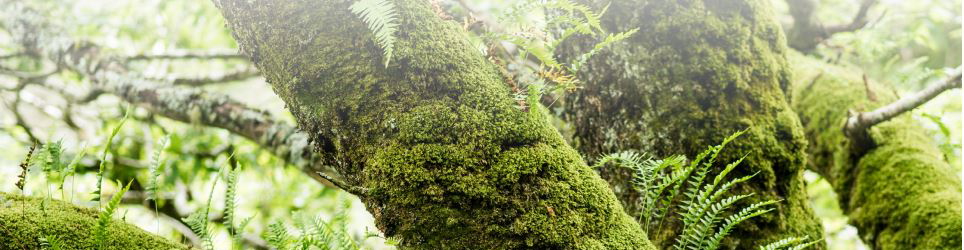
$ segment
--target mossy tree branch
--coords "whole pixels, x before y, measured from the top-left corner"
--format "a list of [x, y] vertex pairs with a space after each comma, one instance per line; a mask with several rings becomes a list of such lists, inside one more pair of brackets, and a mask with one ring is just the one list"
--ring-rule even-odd
[[[895, 117], [865, 130], [875, 146], [855, 152], [852, 140], [844, 133], [850, 110], [870, 110], [884, 105], [897, 99], [887, 87], [866, 81], [858, 74], [859, 70], [830, 65], [794, 52], [789, 57], [795, 68], [793, 104], [799, 115], [810, 143], [808, 165], [831, 183], [838, 197], [841, 207], [858, 230], [863, 242], [875, 249], [960, 249], [962, 242], [961, 181], [956, 172], [942, 157], [941, 153], [917, 121], [906, 115]], [[868, 90], [875, 94], [868, 97]]]
[[[96, 243], [91, 234], [95, 229], [98, 218], [98, 211], [93, 209], [78, 207], [59, 200], [55, 200], [36, 197], [26, 197], [4, 193], [0, 193], [0, 248], [7, 249], [41, 249], [40, 237], [58, 237], [67, 246], [77, 249], [95, 249]], [[189, 249], [185, 245], [165, 239], [147, 232], [134, 225], [115, 219], [110, 222], [107, 227], [107, 241], [108, 249]]]
[[[733, 142], [731, 147], [722, 153], [718, 162], [733, 162], [743, 156], [748, 156], [734, 175], [749, 175], [760, 172], [754, 179], [740, 186], [736, 193], [757, 193], [753, 200], [741, 201], [738, 207], [765, 200], [782, 200], [773, 212], [741, 224], [724, 245], [728, 248], [752, 249], [789, 236], [823, 238], [822, 228], [809, 206], [802, 176], [805, 165], [806, 142], [800, 122], [790, 107], [786, 93], [792, 77], [785, 56], [787, 50], [784, 34], [773, 16], [768, 1], [748, 0], [704, 1], [696, 0], [642, 0], [637, 1], [613, 1], [602, 18], [604, 29], [612, 31], [639, 29], [637, 35], [596, 55], [578, 76], [585, 83], [580, 90], [566, 96], [562, 117], [574, 127], [573, 140], [583, 154], [593, 157], [618, 151], [633, 150], [659, 157], [682, 154], [692, 157], [736, 131], [747, 129], [746, 134]], [[631, 174], [622, 169], [602, 168], [600, 174], [610, 182], [623, 204], [633, 212], [638, 212], [639, 195], [629, 187]], [[681, 225], [672, 219], [672, 223], [662, 230], [649, 232], [654, 243], [663, 248], [670, 246]], [[576, 56], [595, 42], [585, 38], [566, 44], [565, 56]], [[611, 1], [582, 1], [600, 10]], [[712, 174], [716, 174], [722, 168], [717, 166]], [[822, 242], [816, 248], [826, 247]]]
[[391, 63], [387, 67], [365, 24], [348, 10], [353, 1], [337, 0], [298, 0], [276, 1], [215, 0], [244, 53], [252, 59], [297, 119], [299, 124], [316, 142], [314, 150], [328, 157], [324, 160], [345, 175], [347, 184], [364, 188], [369, 192], [362, 199], [385, 235], [402, 238], [401, 247], [419, 249], [513, 249], [526, 248], [549, 249], [653, 249], [640, 227], [626, 214], [604, 182], [596, 175], [548, 122], [544, 109], [535, 106], [527, 111], [518, 108], [509, 88], [495, 66], [470, 44], [467, 34], [457, 22], [443, 20], [428, 1], [404, 0], [394, 1], [399, 24]]

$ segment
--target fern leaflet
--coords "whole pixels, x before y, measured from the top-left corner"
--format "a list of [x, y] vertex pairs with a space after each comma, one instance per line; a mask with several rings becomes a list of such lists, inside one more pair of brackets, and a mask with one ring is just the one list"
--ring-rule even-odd
[[118, 206], [124, 194], [128, 191], [133, 180], [132, 180], [117, 193], [113, 197], [108, 204], [99, 214], [97, 225], [95, 229], [95, 242], [97, 243], [98, 249], [106, 249], [107, 245], [106, 232], [110, 222], [113, 214]]
[[394, 50], [394, 43], [396, 39], [395, 35], [398, 25], [397, 21], [398, 16], [395, 10], [395, 5], [389, 0], [361, 0], [351, 5], [350, 9], [352, 13], [360, 17], [367, 25], [372, 32], [374, 40], [378, 46], [382, 48], [384, 56], [384, 63], [387, 68]]
[[97, 180], [96, 188], [94, 193], [95, 197], [92, 201], [96, 201], [99, 203], [101, 198], [102, 192], [102, 187], [103, 175], [106, 170], [107, 163], [106, 159], [107, 155], [112, 143], [113, 139], [127, 120], [129, 116], [131, 107], [128, 107], [123, 118], [118, 125], [114, 127], [105, 144], [101, 157], [99, 167], [97, 174]]

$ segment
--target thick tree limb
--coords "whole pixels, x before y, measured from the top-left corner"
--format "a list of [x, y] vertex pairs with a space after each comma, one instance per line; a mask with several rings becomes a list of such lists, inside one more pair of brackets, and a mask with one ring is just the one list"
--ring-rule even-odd
[[465, 32], [458, 24], [447, 20], [427, 0], [393, 0], [398, 19], [391, 64], [383, 65], [383, 52], [372, 40], [372, 32], [363, 20], [349, 10], [353, 1], [337, 0], [250, 1], [240, 0], [215, 0], [243, 53], [252, 59], [301, 125], [313, 137], [327, 138], [330, 143], [318, 143], [314, 149], [330, 157], [326, 161], [343, 172], [347, 183], [370, 190], [362, 199], [386, 237], [401, 237], [401, 246], [416, 249], [653, 249], [639, 226], [624, 212], [613, 194], [548, 122], [544, 110], [536, 108], [525, 111], [519, 109], [508, 86], [493, 64], [471, 45]]
[[794, 52], [789, 57], [795, 68], [793, 106], [803, 123], [805, 133], [809, 141], [808, 154], [808, 167], [827, 179], [834, 188], [843, 211], [858, 230], [863, 242], [870, 245], [872, 249], [955, 249], [961, 247], [961, 182], [956, 171], [943, 159], [943, 155], [926, 132], [911, 116], [897, 116], [866, 131], [867, 136], [875, 142], [875, 147], [855, 150], [854, 141], [844, 133], [848, 118], [848, 109], [867, 109], [880, 106], [898, 98], [889, 91], [876, 91], [876, 101], [866, 95], [865, 84], [881, 90], [888, 88], [869, 82], [865, 83], [857, 70], [833, 66]]
[[[850, 115], [844, 128], [844, 133], [853, 140], [854, 150], [862, 153], [876, 146], [866, 130], [875, 125], [891, 119], [897, 116], [913, 109], [925, 103], [947, 90], [961, 87], [961, 68], [959, 67], [950, 72], [949, 76], [930, 84], [924, 89], [911, 95], [907, 96], [887, 105], [868, 112], [862, 112]], [[869, 92], [869, 86], [866, 86]]]
[[[668, 0], [624, 1], [582, 0], [596, 9], [609, 8], [600, 21], [604, 29], [613, 32], [640, 29], [637, 34], [592, 57], [577, 75], [584, 83], [581, 89], [565, 96], [562, 117], [574, 128], [573, 140], [583, 154], [589, 157], [629, 150], [660, 157], [682, 154], [693, 157], [737, 131], [746, 130], [744, 135], [732, 142], [716, 161], [720, 163], [734, 162], [747, 156], [734, 171], [733, 176], [758, 174], [752, 180], [740, 185], [738, 193], [754, 193], [758, 200], [782, 200], [772, 212], [739, 225], [720, 247], [726, 249], [749, 249], [791, 236], [819, 239], [823, 234], [819, 221], [810, 208], [802, 176], [805, 166], [806, 139], [785, 94], [792, 75], [785, 59], [786, 48], [780, 30], [768, 2], [761, 0], [687, 1]], [[631, 185], [632, 173], [624, 168], [599, 168], [600, 175], [607, 179], [626, 208], [635, 216], [642, 216], [642, 197]], [[668, 220], [667, 224], [648, 225], [651, 240], [661, 249], [671, 248], [683, 227], [681, 220]], [[576, 38], [562, 45], [562, 61], [577, 58], [598, 41]], [[713, 167], [709, 175], [716, 175], [723, 167]], [[740, 202], [733, 207], [743, 207], [752, 202]], [[821, 241], [815, 248], [826, 248]]]

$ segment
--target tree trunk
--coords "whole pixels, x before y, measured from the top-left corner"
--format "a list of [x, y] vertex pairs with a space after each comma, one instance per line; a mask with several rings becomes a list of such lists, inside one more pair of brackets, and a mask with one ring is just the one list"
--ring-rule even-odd
[[426, 1], [405, 0], [395, 1], [399, 25], [391, 62], [386, 67], [380, 48], [373, 42], [371, 32], [360, 18], [349, 11], [350, 1], [297, 0], [281, 1], [216, 0], [244, 54], [252, 59], [296, 118], [301, 128], [309, 134], [328, 163], [336, 168], [354, 188], [376, 219], [377, 226], [389, 237], [401, 237], [403, 247], [426, 249], [505, 249], [517, 248], [626, 249], [653, 248], [639, 226], [626, 214], [604, 181], [588, 167], [577, 152], [566, 144], [559, 133], [549, 124], [542, 108], [522, 109], [511, 97], [511, 92], [496, 68], [468, 43], [466, 32], [455, 22], [443, 20]]
[[[41, 249], [41, 243], [40, 238], [44, 238], [48, 242], [53, 241], [53, 237], [57, 237], [64, 247], [75, 249], [95, 249], [98, 245], [93, 233], [97, 225], [99, 212], [93, 209], [78, 207], [59, 200], [20, 196], [0, 192], [0, 249]], [[134, 225], [112, 219], [106, 229], [106, 241], [107, 249], [188, 249], [188, 247], [147, 232]]]
[[[822, 229], [809, 206], [802, 176], [804, 170], [806, 142], [800, 122], [790, 107], [785, 93], [792, 76], [785, 58], [786, 49], [784, 33], [774, 19], [767, 1], [743, 0], [705, 1], [683, 0], [613, 1], [603, 17], [603, 26], [610, 32], [639, 28], [639, 32], [631, 38], [595, 56], [578, 76], [585, 82], [583, 88], [567, 96], [562, 117], [574, 126], [574, 145], [589, 157], [625, 150], [637, 150], [659, 157], [682, 153], [691, 157], [738, 131], [748, 129], [747, 133], [730, 144], [721, 156], [721, 162], [731, 162], [748, 155], [733, 176], [759, 174], [735, 192], [756, 194], [753, 199], [738, 205], [770, 199], [782, 199], [775, 211], [741, 225], [727, 244], [742, 249], [754, 248], [767, 242], [791, 236], [808, 236], [814, 240], [822, 238]], [[638, 215], [633, 206], [639, 202], [638, 195], [629, 188], [628, 172], [604, 168], [601, 172], [633, 215]], [[680, 224], [667, 229], [649, 233], [653, 242], [661, 249], [670, 246]], [[567, 49], [570, 56], [586, 51], [590, 43], [574, 40]], [[594, 6], [600, 9], [610, 1], [595, 1]]]
[[829, 65], [793, 52], [790, 60], [795, 67], [794, 96], [793, 106], [797, 110], [809, 140], [809, 167], [820, 174], [830, 182], [837, 194], [841, 207], [850, 219], [850, 223], [857, 227], [864, 242], [876, 249], [960, 249], [962, 242], [961, 181], [953, 169], [942, 157], [930, 138], [908, 113], [870, 128], [869, 132], [877, 146], [862, 155], [853, 151], [843, 129], [850, 109], [857, 111], [868, 111], [892, 102], [897, 99], [889, 88], [865, 81], [855, 70]]

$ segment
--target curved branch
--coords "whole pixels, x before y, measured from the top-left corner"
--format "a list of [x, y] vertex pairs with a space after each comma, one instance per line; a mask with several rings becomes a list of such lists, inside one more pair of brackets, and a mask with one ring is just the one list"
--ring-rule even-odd
[[817, 18], [815, 14], [818, 4], [816, 0], [786, 0], [794, 21], [793, 27], [788, 30], [788, 45], [794, 49], [806, 52], [814, 49], [816, 45], [832, 36], [835, 33], [856, 31], [862, 28], [868, 24], [867, 16], [868, 10], [877, 3], [877, 0], [863, 0], [858, 11], [850, 23], [831, 25], [825, 25]]
[[876, 145], [868, 134], [867, 129], [877, 124], [884, 122], [913, 109], [927, 102], [945, 91], [955, 88], [961, 88], [961, 68], [959, 67], [950, 72], [949, 77], [942, 79], [927, 86], [925, 89], [913, 94], [902, 98], [892, 103], [869, 112], [852, 113], [848, 118], [843, 132], [855, 142], [853, 144], [858, 152], [865, 152]]

